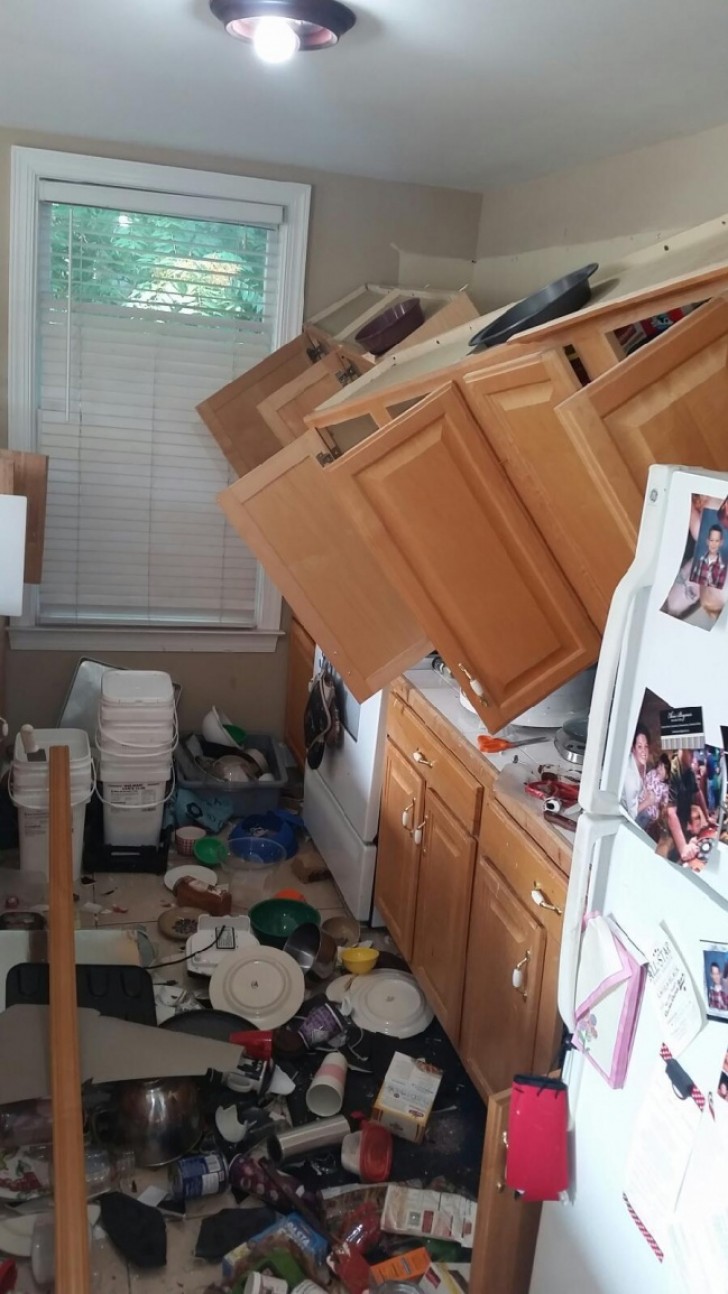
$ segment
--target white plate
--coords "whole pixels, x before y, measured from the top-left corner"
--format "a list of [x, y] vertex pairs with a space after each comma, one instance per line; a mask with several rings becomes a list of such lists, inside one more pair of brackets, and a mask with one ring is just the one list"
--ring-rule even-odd
[[[199, 929], [188, 938], [185, 948], [186, 957], [190, 971], [198, 975], [211, 976], [223, 957], [233, 950], [224, 948], [220, 949], [215, 946], [215, 930], [207, 929]], [[233, 928], [235, 940], [235, 951], [242, 948], [259, 946], [259, 941], [251, 932]]]
[[426, 1029], [433, 1019], [433, 1013], [415, 979], [404, 971], [382, 969], [373, 971], [364, 976], [354, 977], [347, 994], [351, 1004], [351, 1019], [359, 1028], [401, 1039], [412, 1037]]
[[272, 947], [260, 946], [227, 953], [214, 971], [210, 984], [210, 999], [214, 1009], [231, 1011], [262, 1030], [276, 1028], [286, 1023], [299, 1009], [304, 999], [305, 988], [303, 972], [294, 959], [281, 950]]
[[190, 877], [208, 886], [216, 884], [216, 875], [214, 869], [198, 864], [190, 863], [169, 868], [164, 875], [164, 884], [170, 891], [174, 891], [175, 885], [184, 877]]
[[351, 974], [346, 974], [341, 976], [330, 982], [325, 991], [325, 995], [328, 1001], [337, 1005], [341, 1005], [346, 997], [353, 981], [355, 977]]

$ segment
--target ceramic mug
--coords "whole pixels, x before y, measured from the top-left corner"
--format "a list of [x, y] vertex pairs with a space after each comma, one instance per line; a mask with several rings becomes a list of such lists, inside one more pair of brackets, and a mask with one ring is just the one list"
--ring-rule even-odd
[[332, 1052], [325, 1059], [313, 1078], [306, 1095], [306, 1103], [309, 1110], [318, 1117], [330, 1117], [339, 1113], [342, 1107], [348, 1066], [346, 1058], [341, 1052]]

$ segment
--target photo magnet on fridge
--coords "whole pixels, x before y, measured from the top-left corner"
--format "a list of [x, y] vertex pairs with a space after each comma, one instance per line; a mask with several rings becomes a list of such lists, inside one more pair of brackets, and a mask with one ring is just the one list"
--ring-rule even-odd
[[712, 630], [720, 617], [728, 597], [728, 499], [692, 494], [686, 540], [680, 566], [661, 610], [685, 623], [703, 630]]
[[702, 940], [701, 944], [703, 963], [703, 992], [706, 1005], [706, 1013], [709, 1019], [728, 1023], [728, 943], [714, 943]]
[[652, 841], [658, 854], [697, 873], [717, 862], [717, 843], [722, 831], [724, 802], [722, 751], [705, 743], [703, 715], [701, 707], [672, 707], [650, 690], [646, 690], [628, 757], [621, 798], [622, 807]]
[[727, 1050], [723, 1060], [722, 1069], [718, 1081], [718, 1096], [728, 1103], [728, 1052]]

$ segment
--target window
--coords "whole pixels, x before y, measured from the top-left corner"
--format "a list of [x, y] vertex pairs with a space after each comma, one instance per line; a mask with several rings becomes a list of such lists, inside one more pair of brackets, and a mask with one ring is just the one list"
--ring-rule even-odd
[[11, 443], [14, 448], [34, 448], [50, 457], [43, 583], [27, 592], [25, 613], [13, 632], [14, 645], [197, 649], [273, 650], [280, 625], [280, 597], [216, 505], [216, 496], [235, 476], [194, 409], [200, 401], [256, 363], [300, 330], [308, 191], [307, 187], [16, 149], [13, 155], [13, 197], [10, 379]]

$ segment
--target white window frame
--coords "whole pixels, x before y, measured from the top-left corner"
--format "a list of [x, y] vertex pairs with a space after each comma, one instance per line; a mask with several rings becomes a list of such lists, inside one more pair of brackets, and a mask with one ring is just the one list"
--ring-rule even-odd
[[[33, 452], [36, 445], [37, 359], [37, 272], [41, 184], [46, 181], [116, 187], [189, 199], [190, 214], [194, 214], [194, 200], [210, 200], [210, 218], [222, 218], [227, 201], [278, 205], [285, 211], [280, 232], [281, 287], [274, 339], [274, 349], [297, 337], [303, 325], [304, 280], [311, 190], [309, 185], [15, 146], [11, 151], [11, 193], [8, 372], [8, 420], [10, 449]], [[273, 652], [281, 635], [281, 595], [264, 573], [259, 581], [256, 629], [182, 629], [116, 625], [102, 626], [50, 626], [38, 624], [38, 588], [26, 585], [23, 615], [11, 622], [11, 646], [18, 649], [64, 649], [140, 651]]]

